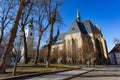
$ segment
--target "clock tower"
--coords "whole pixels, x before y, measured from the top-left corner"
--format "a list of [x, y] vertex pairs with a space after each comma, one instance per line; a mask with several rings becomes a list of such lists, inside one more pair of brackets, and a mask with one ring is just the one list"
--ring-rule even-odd
[[[27, 52], [28, 54], [32, 53], [33, 49], [34, 39], [34, 35], [33, 22], [33, 18], [31, 18], [30, 22], [29, 22], [27, 27], [25, 31], [26, 38], [27, 48]], [[22, 48], [21, 54], [21, 58], [20, 62], [24, 62], [24, 45]]]

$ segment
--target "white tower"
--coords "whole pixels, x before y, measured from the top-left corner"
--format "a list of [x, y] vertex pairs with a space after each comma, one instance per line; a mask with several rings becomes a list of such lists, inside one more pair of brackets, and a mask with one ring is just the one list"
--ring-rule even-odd
[[[33, 19], [32, 17], [25, 31], [26, 39], [27, 47], [28, 55], [30, 52], [31, 54], [33, 50], [34, 38], [34, 34], [33, 23]], [[24, 62], [24, 47], [23, 45], [21, 54], [21, 58], [20, 62]]]

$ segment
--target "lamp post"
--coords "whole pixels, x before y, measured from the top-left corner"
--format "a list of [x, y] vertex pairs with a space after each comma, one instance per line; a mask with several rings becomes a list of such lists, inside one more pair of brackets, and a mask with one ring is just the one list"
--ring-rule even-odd
[[17, 64], [19, 57], [20, 53], [20, 49], [22, 38], [24, 34], [24, 31], [20, 30], [20, 42], [17, 54], [15, 60], [13, 71], [12, 75], [15, 76], [16, 72]]

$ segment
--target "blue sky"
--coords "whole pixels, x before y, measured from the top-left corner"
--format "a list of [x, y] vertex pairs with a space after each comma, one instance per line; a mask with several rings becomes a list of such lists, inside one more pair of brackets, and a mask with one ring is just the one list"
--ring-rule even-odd
[[101, 29], [103, 34], [103, 36], [107, 42], [108, 51], [110, 51], [114, 46], [115, 45], [113, 41], [114, 38], [120, 38], [120, 0], [65, 0], [65, 1], [60, 10], [61, 14], [62, 18], [63, 16], [63, 21], [66, 25], [61, 27], [61, 33], [67, 31], [70, 26], [71, 25], [73, 20], [77, 18], [76, 17], [77, 8], [80, 12], [82, 22], [83, 21], [87, 19], [91, 20], [92, 23], [96, 25], [97, 23], [98, 25]]

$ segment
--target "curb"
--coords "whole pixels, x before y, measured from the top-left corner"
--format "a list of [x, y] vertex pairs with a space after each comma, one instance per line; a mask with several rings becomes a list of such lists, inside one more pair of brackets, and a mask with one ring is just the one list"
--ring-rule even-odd
[[39, 76], [49, 75], [50, 74], [62, 72], [74, 70], [80, 69], [82, 68], [77, 68], [75, 69], [71, 69], [60, 71], [51, 72], [45, 73], [37, 73], [27, 74], [15, 76], [6, 77], [4, 78], [0, 78], [0, 80], [20, 80], [26, 78], [30, 77], [28, 78], [32, 77]]

